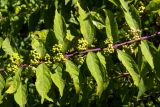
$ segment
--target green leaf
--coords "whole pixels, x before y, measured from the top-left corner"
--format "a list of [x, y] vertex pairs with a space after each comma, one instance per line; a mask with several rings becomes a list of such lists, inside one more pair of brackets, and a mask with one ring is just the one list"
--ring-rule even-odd
[[0, 37], [0, 49], [2, 47], [3, 39], [4, 38]]
[[139, 90], [137, 98], [139, 99], [145, 92], [151, 89], [154, 85], [153, 82], [154, 84], [154, 78], [156, 77], [152, 76], [155, 74], [151, 73], [148, 75], [150, 76], [146, 75], [150, 72], [148, 72], [149, 67], [148, 69], [148, 64], [146, 60], [145, 59], [146, 58], [141, 59], [143, 60], [142, 64], [143, 62], [142, 67], [143, 67], [141, 71], [141, 79], [139, 83], [139, 87], [138, 85]]
[[46, 99], [49, 101], [52, 101], [53, 103], [53, 100], [47, 96], [47, 94], [49, 91], [51, 87], [52, 83], [51, 76], [50, 75], [50, 71], [48, 67], [43, 63], [39, 65], [36, 70], [36, 83], [35, 81], [36, 88], [41, 97], [41, 103], [43, 103], [45, 98]]
[[137, 65], [134, 61], [131, 56], [130, 56], [126, 53], [120, 50], [117, 50], [119, 60], [120, 60], [127, 70], [131, 76], [133, 80], [135, 85], [138, 86], [140, 80], [139, 73], [138, 75], [139, 70]]
[[[138, 64], [140, 69], [141, 67], [140, 74], [141, 78], [139, 84], [138, 89], [139, 87], [138, 96], [137, 94], [137, 99], [138, 99], [148, 90], [153, 86], [154, 86], [152, 81], [153, 81], [152, 75], [150, 73], [148, 76], [148, 74], [150, 70], [150, 66], [148, 66], [149, 64], [148, 63], [142, 54], [141, 51], [138, 51], [139, 53], [138, 58], [139, 56], [139, 63]], [[140, 46], [139, 49], [140, 50]]]
[[156, 75], [160, 80], [160, 68], [159, 63], [160, 65], [160, 59], [159, 61], [160, 57], [160, 50], [157, 51], [159, 52], [155, 52], [157, 53], [153, 55], [154, 63], [155, 70], [156, 74]]
[[[154, 78], [155, 78], [153, 73], [151, 74], [149, 75], [151, 76], [146, 76], [142, 78], [141, 79], [138, 87], [139, 89], [138, 96], [137, 97], [138, 99], [147, 91], [153, 88], [154, 86]], [[152, 74], [153, 74], [153, 75], [152, 76]]]
[[160, 10], [160, 0], [151, 0], [149, 4], [146, 6], [146, 10], [155, 11]]
[[142, 95], [144, 94], [144, 93], [147, 89], [147, 87], [146, 87], [144, 82], [146, 82], [142, 79], [141, 78], [139, 85], [139, 90], [137, 98], [138, 98]]
[[58, 87], [61, 97], [63, 96], [63, 91], [65, 87], [65, 83], [62, 77], [62, 69], [59, 65], [55, 64], [54, 66], [53, 64], [53, 68], [55, 72], [53, 73], [51, 73], [51, 77], [54, 84]]
[[[16, 92], [17, 89], [20, 83], [21, 82], [19, 73], [16, 73], [14, 77], [13, 77], [11, 81], [9, 81], [9, 87], [6, 91], [5, 93], [11, 94], [15, 92]], [[7, 82], [6, 81], [6, 83], [7, 83]]]
[[93, 11], [90, 12], [92, 19], [92, 21], [95, 27], [96, 27], [100, 30], [103, 30], [101, 29], [105, 28], [105, 23], [104, 18], [100, 13]]
[[78, 68], [72, 61], [68, 60], [66, 62], [66, 70], [69, 74], [73, 80], [73, 82], [75, 87], [76, 93], [79, 93], [80, 91], [80, 87], [79, 83], [80, 85], [79, 80], [79, 69]]
[[8, 0], [0, 0], [0, 3], [2, 7], [7, 5], [8, 4]]
[[44, 29], [40, 31], [36, 31], [32, 34], [35, 35], [33, 36], [38, 35], [38, 38], [45, 43], [49, 30], [48, 29]]
[[3, 90], [5, 86], [5, 81], [2, 75], [0, 73], [0, 96], [1, 94], [1, 93]]
[[25, 105], [27, 102], [27, 85], [22, 85], [22, 83], [20, 83], [20, 84], [15, 94], [14, 93], [14, 98], [17, 104], [19, 104], [20, 107], [25, 107]]
[[137, 9], [133, 6], [135, 5], [131, 5], [130, 8], [131, 15], [134, 21], [135, 19], [136, 21], [135, 26], [136, 24], [138, 30], [139, 29], [141, 28], [141, 19]]
[[7, 38], [3, 41], [2, 45], [2, 49], [6, 52], [6, 54], [12, 55], [14, 52], [14, 51], [11, 45], [10, 46], [10, 42], [8, 38]]
[[139, 0], [134, 0], [134, 4], [136, 4], [138, 1]]
[[154, 68], [154, 64], [152, 55], [149, 49], [149, 47], [147, 43], [148, 42], [141, 41], [141, 45], [140, 45], [142, 53], [147, 61], [151, 67], [153, 70]]
[[76, 4], [78, 1], [79, 0], [72, 0], [72, 5]]
[[114, 5], [118, 7], [119, 5], [120, 7], [120, 3], [119, 0], [109, 0], [110, 2], [114, 4]]
[[[154, 70], [152, 70], [156, 73], [155, 76], [156, 76], [159, 81], [160, 79], [160, 68], [159, 63], [160, 65], [160, 59], [159, 61], [160, 57], [160, 48], [157, 49], [154, 45], [153, 43], [149, 42], [147, 42], [148, 47], [149, 45], [149, 50], [152, 55], [153, 59], [154, 66]], [[147, 62], [148, 65], [149, 63], [147, 61], [145, 62]], [[160, 45], [159, 44], [159, 46], [160, 46]], [[146, 57], [145, 59], [146, 60]], [[150, 67], [150, 66], [149, 65], [149, 67]]]
[[6, 93], [11, 94], [15, 92], [16, 91], [19, 84], [19, 82], [17, 80], [13, 79], [14, 80], [10, 82], [11, 85], [9, 87], [6, 91]]
[[53, 28], [54, 26], [54, 32], [56, 37], [59, 42], [59, 43], [63, 44], [64, 40], [66, 36], [66, 31], [67, 33], [66, 28], [65, 22], [61, 14], [56, 10], [55, 13], [54, 24]]
[[97, 52], [97, 56], [99, 60], [100, 64], [100, 68], [102, 72], [103, 78], [106, 83], [105, 85], [107, 85], [104, 87], [107, 87], [109, 83], [109, 80], [107, 70], [106, 64], [107, 65], [105, 58], [101, 53], [102, 52]]
[[129, 12], [129, 10], [128, 3], [124, 0], [119, 0], [123, 9], [125, 10], [123, 11]]
[[102, 52], [97, 52], [97, 56], [98, 56], [100, 62], [104, 67], [106, 70], [106, 64], [105, 57], [100, 53]]
[[92, 44], [94, 39], [95, 33], [95, 28], [92, 21], [89, 13], [84, 10], [83, 9], [80, 5], [81, 4], [77, 3], [78, 4], [79, 16], [80, 30], [83, 36], [87, 41], [89, 44], [90, 46]]
[[65, 0], [65, 5], [66, 5], [72, 0]]
[[45, 47], [43, 43], [34, 38], [32, 38], [32, 43], [31, 44], [33, 49], [37, 51], [41, 56], [41, 57], [45, 55], [46, 51]]
[[124, 15], [127, 23], [131, 29], [139, 30], [140, 29], [140, 25], [139, 21], [140, 23], [140, 18], [137, 16], [139, 16], [137, 10], [136, 12], [136, 8], [133, 6], [131, 6], [131, 11], [129, 7], [128, 8], [128, 3], [124, 0], [120, 0], [121, 5], [123, 9]]
[[86, 61], [88, 68], [91, 73], [91, 74], [96, 81], [97, 85], [97, 95], [101, 96], [102, 93], [106, 87], [105, 85], [106, 85], [104, 82], [103, 75], [101, 71], [100, 62], [96, 54], [92, 52], [89, 52], [87, 55]]
[[110, 10], [106, 10], [105, 14], [106, 12], [106, 18], [105, 22], [106, 26], [106, 32], [108, 40], [112, 42], [117, 41], [115, 39], [117, 38], [118, 32], [118, 26], [115, 18], [113, 14]]
[[67, 49], [69, 44], [69, 42], [66, 38], [67, 33], [66, 24], [63, 17], [58, 11], [59, 10], [56, 10], [55, 14], [54, 23], [54, 27], [53, 25], [54, 29], [54, 32], [55, 36], [58, 41], [59, 44], [62, 44], [63, 48], [62, 50], [64, 53]]
[[49, 31], [46, 38], [45, 46], [47, 51], [49, 52], [51, 50], [53, 45], [59, 43], [57, 41], [54, 33], [53, 30], [49, 30]]
[[98, 21], [93, 20], [93, 22], [94, 26], [96, 26], [99, 30], [103, 30], [101, 29], [105, 28], [105, 25], [102, 23]]
[[139, 27], [137, 21], [132, 17], [130, 13], [126, 12], [124, 12], [126, 21], [127, 21], [127, 23], [131, 29], [136, 29], [134, 30], [139, 29]]

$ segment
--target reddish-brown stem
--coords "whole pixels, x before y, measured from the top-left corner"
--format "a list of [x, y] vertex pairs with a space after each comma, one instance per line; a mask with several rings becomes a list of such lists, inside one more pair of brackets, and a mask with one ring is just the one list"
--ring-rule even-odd
[[[158, 35], [160, 35], [160, 32], [156, 32], [158, 33], [155, 33], [149, 36], [144, 36], [139, 39], [135, 40], [131, 40], [121, 43], [115, 44], [114, 43], [113, 48], [116, 49], [124, 45], [130, 44], [135, 42], [138, 41], [144, 40], [154, 37]], [[71, 53], [67, 53], [64, 55], [67, 59], [75, 55], [76, 54], [87, 54], [89, 52], [95, 52], [103, 50], [105, 48], [96, 48], [92, 49], [88, 49], [84, 51]]]
[[[160, 35], [160, 32], [157, 32], [149, 36], [144, 36], [139, 39], [135, 40], [131, 40], [121, 43], [115, 44], [114, 43], [113, 48], [116, 49], [124, 45], [130, 44], [136, 42], [136, 41], [140, 41], [148, 39], [154, 37], [158, 35]], [[64, 54], [65, 58], [69, 59], [71, 57], [77, 54], [82, 54], [83, 55], [88, 53], [89, 52], [96, 52], [101, 51], [106, 48], [95, 48], [93, 49], [88, 49], [84, 51], [78, 52], [77, 51], [72, 53], [68, 53]], [[24, 68], [29, 66], [30, 65], [24, 64], [20, 64], [19, 67]], [[4, 71], [4, 68], [0, 68], [0, 71]], [[43, 62], [38, 62], [41, 63]]]

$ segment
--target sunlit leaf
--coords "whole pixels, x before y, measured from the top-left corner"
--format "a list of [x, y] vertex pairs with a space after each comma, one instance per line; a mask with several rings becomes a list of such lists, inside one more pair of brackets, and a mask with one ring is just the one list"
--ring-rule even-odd
[[154, 75], [150, 74], [148, 75], [149, 72], [147, 71], [150, 71], [150, 66], [148, 66], [149, 64], [148, 63], [142, 54], [140, 50], [139, 53], [140, 51], [139, 60], [140, 60], [139, 63], [139, 68], [141, 68], [140, 75], [141, 76], [140, 81], [138, 86], [139, 90], [138, 92], [137, 99], [138, 99], [147, 91], [153, 87], [153, 81], [154, 83], [153, 76]]
[[130, 13], [125, 12], [124, 15], [125, 13], [125, 18], [127, 22], [131, 29], [135, 29], [136, 31], [137, 27], [139, 30], [139, 27], [136, 20], [132, 17]]
[[103, 30], [101, 29], [105, 28], [105, 23], [104, 18], [101, 14], [97, 12], [91, 11], [90, 13], [92, 17], [92, 21], [95, 27], [96, 26], [98, 29]]
[[66, 26], [63, 18], [61, 14], [56, 10], [55, 13], [54, 24], [53, 28], [54, 26], [54, 32], [56, 37], [60, 44], [61, 43], [62, 44], [63, 43], [66, 36], [66, 31], [67, 33], [66, 28]]
[[105, 58], [100, 51], [99, 53], [98, 51], [97, 55], [101, 63], [104, 67], [106, 70], [106, 63]]
[[120, 0], [121, 5], [123, 9], [124, 15], [127, 23], [131, 29], [139, 30], [140, 28], [140, 19], [136, 16], [139, 16], [138, 13], [134, 7], [135, 6], [131, 6], [131, 8], [129, 8], [128, 3], [124, 0]]
[[137, 8], [133, 5], [131, 5], [130, 8], [131, 15], [134, 21], [135, 19], [136, 21], [135, 26], [136, 24], [138, 30], [139, 29], [141, 28], [141, 23], [140, 14], [138, 12]]
[[0, 49], [2, 46], [3, 40], [4, 39], [0, 37]]
[[158, 52], [157, 53], [157, 54], [153, 56], [154, 60], [155, 65], [154, 63], [156, 75], [160, 80], [160, 68], [159, 63], [160, 65], [160, 59], [159, 61], [160, 57], [160, 51]]
[[54, 66], [53, 64], [54, 73], [51, 73], [51, 76], [52, 80], [57, 87], [58, 87], [61, 97], [63, 96], [63, 91], [65, 87], [65, 83], [62, 77], [62, 69], [59, 65], [55, 64]]
[[99, 60], [100, 64], [99, 63], [100, 67], [100, 68], [102, 72], [103, 78], [106, 83], [105, 84], [106, 86], [104, 87], [107, 87], [109, 82], [107, 70], [106, 64], [107, 65], [105, 57], [103, 56], [101, 52], [97, 52], [97, 56]]
[[79, 0], [72, 0], [72, 5], [76, 4], [78, 1]]
[[78, 68], [72, 61], [68, 60], [66, 62], [66, 70], [70, 75], [73, 80], [74, 86], [77, 94], [78, 92], [79, 94], [80, 88], [79, 75], [79, 69]]
[[124, 9], [124, 11], [128, 12], [129, 11], [129, 7], [127, 2], [124, 0], [119, 0], [123, 9]]
[[160, 0], [151, 0], [147, 6], [146, 5], [146, 10], [155, 11], [160, 10]]
[[118, 6], [116, 7], [120, 6], [120, 4], [119, 0], [108, 0], [111, 2], [116, 6]]
[[94, 21], [93, 19], [93, 23], [98, 29], [102, 29], [105, 28], [105, 25], [97, 21]]
[[72, 0], [65, 0], [65, 5], [66, 5]]
[[0, 73], [0, 96], [1, 94], [1, 93], [3, 90], [5, 86], [5, 81], [2, 75]]
[[62, 51], [65, 52], [67, 50], [69, 42], [66, 38], [67, 34], [66, 24], [63, 17], [60, 12], [59, 13], [57, 9], [55, 12], [54, 25], [53, 24], [54, 32], [55, 36], [58, 41], [59, 44], [62, 44], [63, 47]]
[[23, 85], [21, 82], [20, 84], [15, 94], [14, 93], [14, 98], [16, 102], [20, 107], [24, 107], [27, 102], [27, 85]]
[[51, 87], [52, 83], [51, 76], [50, 75], [50, 71], [48, 67], [44, 64], [41, 64], [37, 67], [36, 72], [36, 83], [35, 81], [36, 88], [41, 97], [41, 103], [43, 103], [45, 98], [46, 99], [49, 101], [54, 101], [52, 99], [48, 97], [47, 93], [48, 93]]
[[139, 85], [139, 90], [137, 98], [138, 98], [142, 95], [144, 94], [144, 93], [147, 89], [147, 87], [146, 87], [144, 82], [146, 82], [142, 79], [141, 78]]
[[106, 10], [106, 18], [105, 22], [106, 26], [106, 32], [108, 39], [110, 42], [114, 42], [117, 37], [118, 33], [118, 26], [115, 18], [113, 14], [110, 10]]
[[153, 70], [154, 68], [154, 64], [152, 55], [149, 49], [149, 47], [147, 43], [147, 42], [142, 41], [140, 46], [141, 48], [142, 53], [147, 61], [150, 65], [152, 68]]
[[34, 38], [32, 38], [32, 43], [31, 44], [33, 49], [37, 51], [41, 56], [41, 57], [45, 55], [46, 50], [43, 43]]
[[7, 5], [8, 1], [9, 0], [0, 0], [0, 3], [2, 7]]
[[[35, 36], [37, 35], [40, 40], [44, 42], [45, 42], [48, 34], [49, 30], [45, 29], [40, 31], [36, 31], [32, 34]], [[32, 38], [34, 38], [33, 36]]]
[[133, 58], [126, 53], [120, 50], [117, 50], [118, 54], [118, 57], [119, 59], [125, 67], [131, 76], [133, 80], [135, 85], [138, 86], [140, 79], [140, 77], [138, 73], [139, 71], [137, 64], [134, 62]]
[[84, 38], [88, 41], [88, 42], [90, 46], [93, 42], [95, 34], [95, 29], [92, 21], [89, 13], [84, 10], [80, 5], [81, 4], [77, 3], [79, 10], [78, 8], [79, 12], [79, 16], [80, 30]]
[[86, 61], [87, 63], [88, 68], [91, 73], [91, 74], [96, 81], [97, 85], [97, 95], [101, 96], [102, 93], [106, 87], [106, 83], [105, 85], [104, 80], [100, 65], [100, 62], [96, 54], [91, 52], [90, 51], [87, 55]]
[[14, 51], [10, 43], [10, 41], [7, 37], [3, 42], [2, 44], [2, 48], [7, 54], [11, 55], [15, 52]]
[[6, 91], [6, 93], [11, 94], [15, 92], [16, 92], [17, 88], [18, 88], [21, 81], [20, 78], [19, 74], [17, 74], [11, 79], [13, 80], [10, 80], [8, 84], [9, 84], [9, 87]]

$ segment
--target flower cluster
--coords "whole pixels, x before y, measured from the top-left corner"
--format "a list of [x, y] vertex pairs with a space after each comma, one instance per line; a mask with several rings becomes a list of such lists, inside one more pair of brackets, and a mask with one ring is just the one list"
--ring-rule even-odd
[[44, 58], [45, 63], [49, 66], [52, 64], [51, 60], [52, 60], [51, 56], [47, 53]]
[[85, 57], [81, 55], [76, 55], [75, 57], [74, 55], [74, 60], [77, 64], [78, 65], [82, 65], [84, 63], [85, 59]]
[[62, 60], [62, 62], [66, 60], [66, 59], [63, 54], [62, 51], [62, 45], [60, 44], [55, 44], [52, 48], [53, 58], [53, 62], [61, 62]]
[[60, 62], [63, 61], [61, 62], [66, 61], [66, 59], [62, 53], [58, 53], [54, 56], [53, 57], [53, 62]]
[[80, 40], [79, 38], [76, 49], [79, 51], [82, 51], [87, 49], [88, 47], [88, 42], [83, 38], [81, 38]]
[[40, 60], [42, 59], [40, 54], [35, 50], [31, 50], [30, 55], [30, 63], [31, 65], [35, 65], [39, 64]]
[[52, 48], [53, 55], [54, 54], [62, 52], [62, 45], [60, 44], [55, 44]]
[[108, 45], [107, 48], [104, 48], [104, 53], [105, 55], [109, 55], [110, 53], [114, 53], [113, 43], [112, 42], [107, 44]]
[[132, 44], [128, 45], [123, 45], [122, 48], [123, 46], [123, 51], [126, 52], [133, 54], [134, 52], [134, 48], [135, 44]]
[[18, 70], [19, 66], [19, 64], [20, 64], [22, 60], [18, 53], [14, 53], [10, 56], [9, 61], [10, 63], [7, 65], [6, 70], [10, 72], [16, 72]]
[[142, 30], [131, 28], [131, 30], [128, 30], [131, 35], [133, 36], [133, 40], [139, 40], [140, 39], [141, 31]]
[[145, 7], [144, 6], [140, 6], [138, 9], [139, 13], [144, 13]]

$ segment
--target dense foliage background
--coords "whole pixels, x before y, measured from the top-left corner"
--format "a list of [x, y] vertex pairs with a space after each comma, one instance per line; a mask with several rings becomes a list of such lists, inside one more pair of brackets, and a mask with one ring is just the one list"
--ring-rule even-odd
[[160, 106], [160, 51], [159, 41], [160, 42], [159, 32], [160, 28], [160, 0], [0, 0], [0, 102], [0, 106], [7, 107], [14, 107], [18, 106], [35, 107], [45, 106], [54, 107], [60, 106], [65, 107], [72, 107], [76, 106], [83, 107], [97, 106], [102, 107], [125, 107], [132, 106], [149, 107]]

